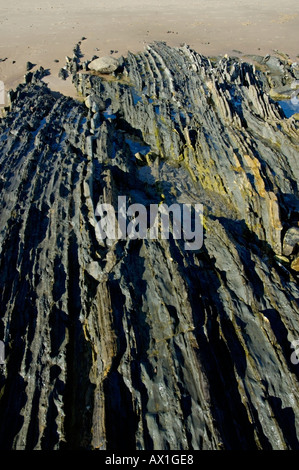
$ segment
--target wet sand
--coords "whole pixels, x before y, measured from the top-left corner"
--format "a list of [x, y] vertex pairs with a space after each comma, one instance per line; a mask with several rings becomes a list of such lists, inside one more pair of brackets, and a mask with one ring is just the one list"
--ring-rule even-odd
[[299, 5], [297, 0], [266, 0], [262, 2], [258, 0], [193, 0], [186, 2], [179, 0], [154, 0], [150, 2], [143, 0], [97, 0], [77, 1], [56, 0], [42, 2], [35, 0], [16, 0], [12, 3], [0, 0], [0, 79], [4, 82], [6, 90], [16, 87], [23, 79], [27, 61], [50, 70], [50, 75], [44, 79], [52, 89], [70, 95], [75, 93], [72, 84], [58, 79], [58, 71], [65, 63], [65, 56], [71, 56], [73, 48], [82, 37], [87, 38], [80, 44], [84, 59], [90, 59], [94, 55], [108, 55], [113, 51], [114, 56], [126, 55], [128, 51], [137, 52], [154, 41], [165, 41], [172, 46], [178, 46], [183, 43], [187, 43], [195, 50], [210, 57], [227, 54], [242, 55], [253, 54], [264, 55], [277, 50], [287, 53], [292, 61], [298, 60], [299, 50], [298, 34], [299, 28]]

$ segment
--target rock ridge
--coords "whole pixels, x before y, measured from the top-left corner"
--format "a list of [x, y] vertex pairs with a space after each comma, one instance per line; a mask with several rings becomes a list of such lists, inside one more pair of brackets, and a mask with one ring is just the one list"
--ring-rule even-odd
[[[294, 115], [288, 119], [270, 92], [274, 75], [231, 56], [210, 60], [186, 46], [171, 48], [157, 41], [142, 52], [119, 59], [119, 68], [105, 77], [80, 63], [76, 54], [67, 60], [66, 69], [83, 100], [76, 100], [52, 93], [42, 81], [43, 69], [26, 74], [24, 83], [9, 93], [10, 103], [0, 124], [0, 296], [1, 302], [0, 337], [5, 343], [6, 361], [0, 368], [0, 441], [2, 449], [56, 449], [145, 450], [299, 449], [298, 364], [291, 360], [294, 341], [299, 340], [298, 237], [299, 124]], [[185, 252], [181, 239], [99, 241], [96, 229], [95, 209], [99, 201], [117, 206], [118, 195], [126, 196], [129, 203], [155, 204], [166, 203], [203, 203], [204, 242], [201, 250]], [[283, 71], [268, 59], [264, 63], [275, 67], [275, 86], [280, 86], [281, 74], [290, 82], [296, 79], [295, 68], [283, 63]]]

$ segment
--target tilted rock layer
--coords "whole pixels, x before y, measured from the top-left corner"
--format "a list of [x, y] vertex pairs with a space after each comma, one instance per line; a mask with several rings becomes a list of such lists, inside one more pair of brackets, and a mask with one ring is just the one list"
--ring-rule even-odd
[[[73, 74], [73, 82], [88, 104], [51, 93], [37, 73], [26, 75], [26, 82], [10, 93], [11, 105], [0, 125], [0, 265], [1, 307], [0, 338], [5, 342], [5, 364], [0, 367], [0, 440], [2, 449], [103, 449], [114, 450], [151, 449], [299, 449], [298, 367], [291, 341], [299, 340], [298, 281], [298, 152], [299, 124], [293, 117], [286, 119], [280, 107], [270, 99], [268, 77], [252, 65], [228, 57], [211, 61], [185, 46], [174, 50], [158, 42], [139, 54], [130, 54], [122, 61], [118, 75], [103, 77], [79, 67]], [[95, 209], [99, 201], [117, 205], [118, 196], [126, 196], [129, 204], [203, 203], [204, 244], [199, 251], [185, 251], [183, 240], [148, 239], [101, 241], [97, 235]]]

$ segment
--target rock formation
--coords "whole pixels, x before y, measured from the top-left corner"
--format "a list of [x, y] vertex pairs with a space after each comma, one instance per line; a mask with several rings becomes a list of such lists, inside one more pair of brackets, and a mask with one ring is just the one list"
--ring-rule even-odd
[[88, 68], [91, 70], [99, 72], [105, 74], [109, 74], [115, 72], [118, 68], [119, 64], [117, 59], [113, 57], [101, 57], [95, 59], [91, 62], [89, 63]]
[[[299, 340], [298, 237], [299, 206], [298, 197], [298, 122], [293, 116], [287, 120], [278, 104], [270, 98], [270, 76], [250, 63], [228, 57], [211, 60], [186, 47], [172, 48], [157, 42], [138, 54], [130, 54], [121, 60], [117, 74], [101, 77], [79, 64], [75, 56], [66, 63], [82, 101], [53, 94], [42, 81], [43, 70], [25, 75], [25, 82], [9, 94], [10, 106], [0, 124], [0, 287], [1, 303], [0, 338], [5, 344], [5, 365], [0, 367], [0, 440], [2, 449], [103, 449], [113, 450], [154, 449], [299, 449], [298, 363], [294, 358], [293, 341]], [[117, 206], [118, 195], [126, 196], [129, 203], [156, 204], [203, 203], [204, 244], [199, 251], [185, 251], [182, 240], [101, 240], [97, 237], [95, 209], [99, 201]], [[290, 81], [297, 78], [289, 65], [283, 71]]]

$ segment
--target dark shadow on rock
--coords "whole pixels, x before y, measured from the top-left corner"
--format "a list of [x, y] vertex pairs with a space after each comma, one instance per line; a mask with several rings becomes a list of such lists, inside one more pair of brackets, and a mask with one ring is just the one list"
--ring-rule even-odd
[[[24, 416], [21, 415], [21, 411], [25, 405], [27, 400], [26, 391], [26, 383], [20, 375], [13, 372], [14, 373], [9, 373], [6, 380], [4, 393], [0, 405], [0, 414], [1, 418], [0, 429], [0, 450], [11, 450], [13, 447], [13, 443], [16, 435], [21, 429], [24, 423]], [[15, 348], [14, 355], [11, 354], [10, 361], [10, 365], [15, 361], [16, 355], [23, 356], [22, 345], [20, 355], [18, 350], [19, 349], [15, 341]], [[13, 371], [13, 364], [9, 370]], [[26, 449], [18, 449], [22, 451]]]
[[[144, 261], [140, 254], [142, 240], [131, 241], [126, 257], [126, 261], [122, 266], [122, 279], [126, 280], [133, 305], [131, 312], [126, 312], [125, 299], [117, 280], [109, 279], [109, 287], [111, 298], [115, 331], [117, 336], [118, 351], [113, 360], [111, 369], [104, 383], [106, 427], [107, 435], [107, 450], [136, 450], [136, 434], [138, 422], [138, 418], [133, 407], [133, 398], [131, 393], [118, 370], [119, 365], [125, 351], [128, 346], [123, 328], [123, 316], [126, 315], [129, 325], [133, 328], [136, 341], [136, 350], [131, 350], [132, 360], [130, 365], [133, 387], [140, 391], [143, 404], [142, 410], [145, 410], [147, 393], [141, 378], [141, 364], [148, 368], [146, 352], [149, 347], [150, 335], [149, 328], [145, 318], [145, 313], [141, 310], [142, 298], [146, 290], [146, 282], [142, 280], [144, 269]], [[144, 415], [143, 418], [146, 445], [148, 449], [152, 448], [151, 440], [146, 431], [147, 427]], [[147, 371], [152, 375], [152, 370]]]
[[82, 309], [80, 291], [80, 269], [78, 257], [78, 243], [74, 232], [71, 232], [69, 239], [68, 252], [69, 277], [68, 288], [68, 302], [69, 320], [68, 324], [69, 340], [67, 347], [67, 366], [68, 370], [66, 387], [64, 397], [66, 443], [62, 448], [66, 450], [78, 450], [82, 449], [89, 450], [92, 438], [91, 432], [92, 428], [92, 413], [94, 397], [94, 391], [95, 385], [91, 383], [89, 376], [92, 363], [92, 347], [85, 337], [82, 324], [80, 320], [80, 314]]
[[[209, 392], [211, 401], [210, 408], [216, 428], [220, 435], [224, 448], [228, 450], [233, 449], [252, 450], [257, 448], [255, 434], [256, 432], [263, 449], [271, 449], [271, 445], [264, 433], [253, 404], [252, 413], [256, 418], [253, 423], [249, 421], [247, 412], [241, 398], [238, 382], [245, 377], [247, 366], [246, 354], [236, 332], [218, 292], [221, 285], [217, 273], [217, 269], [204, 246], [198, 254], [186, 254], [188, 261], [188, 268], [184, 262], [176, 244], [170, 243], [171, 254], [178, 264], [181, 275], [188, 284], [189, 301], [192, 307], [192, 312], [195, 328], [194, 332], [199, 348], [197, 353], [200, 366], [203, 370], [209, 384]], [[246, 249], [246, 240], [248, 236], [243, 221], [220, 220], [238, 253], [257, 298], [261, 298], [264, 293], [263, 284], [255, 272], [250, 257], [253, 241], [257, 243], [256, 251], [265, 249], [269, 252], [269, 246], [265, 245], [253, 234]], [[237, 316], [236, 321], [239, 327], [244, 330], [245, 324]], [[183, 409], [188, 413], [188, 400], [184, 397]], [[200, 261], [200, 267], [192, 259], [195, 255]]]
[[273, 332], [277, 340], [277, 342], [281, 348], [285, 357], [286, 363], [288, 364], [291, 371], [293, 373], [299, 378], [299, 364], [293, 364], [290, 359], [293, 351], [290, 342], [288, 338], [289, 333], [284, 323], [281, 318], [280, 314], [274, 309], [266, 309], [262, 311], [262, 312], [269, 321]]
[[268, 396], [268, 401], [272, 409], [274, 414], [274, 418], [276, 419], [279, 426], [282, 431], [284, 438], [289, 450], [299, 450], [299, 442], [297, 436], [295, 422], [295, 415], [293, 409], [289, 407], [283, 408], [281, 399], [277, 397], [272, 396]]

